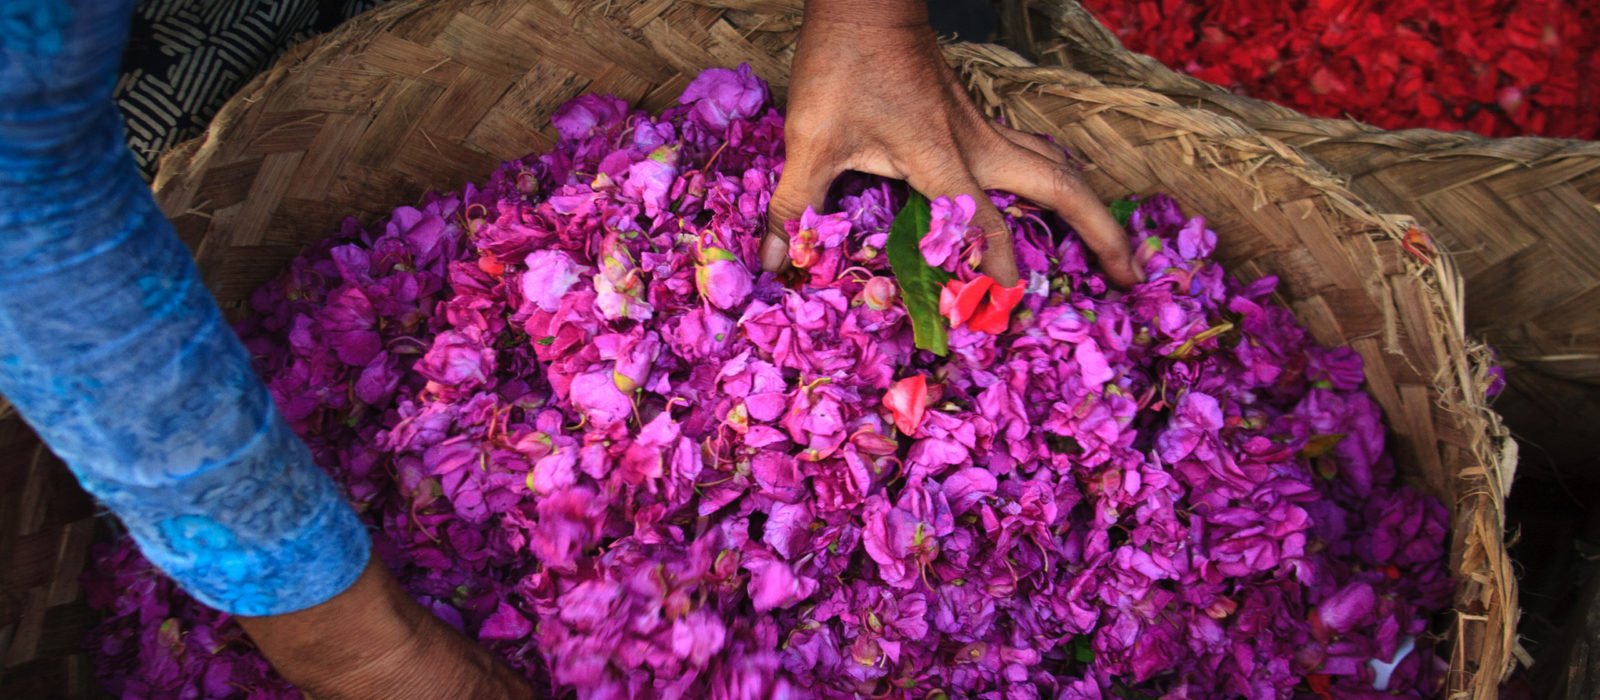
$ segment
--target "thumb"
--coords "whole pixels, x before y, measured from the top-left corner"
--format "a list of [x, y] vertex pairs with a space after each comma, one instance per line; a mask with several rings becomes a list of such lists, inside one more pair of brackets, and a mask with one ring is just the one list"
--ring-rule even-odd
[[824, 206], [828, 190], [841, 170], [835, 166], [823, 164], [812, 158], [791, 158], [784, 166], [779, 182], [769, 203], [766, 232], [759, 252], [764, 270], [775, 272], [782, 270], [788, 262], [788, 234], [784, 224], [799, 219], [808, 207], [820, 213]]

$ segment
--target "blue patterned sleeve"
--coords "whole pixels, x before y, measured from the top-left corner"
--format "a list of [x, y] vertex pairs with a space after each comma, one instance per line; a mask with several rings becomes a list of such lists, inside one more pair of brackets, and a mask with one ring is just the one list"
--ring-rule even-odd
[[111, 94], [134, 0], [5, 0], [0, 3], [0, 393], [5, 395], [90, 491], [122, 518], [148, 558], [202, 602], [230, 613], [256, 616], [293, 612], [327, 600], [352, 585], [369, 558], [370, 538], [352, 510], [287, 425], [251, 367], [250, 358], [204, 287], [187, 251], [143, 184], [126, 147]]

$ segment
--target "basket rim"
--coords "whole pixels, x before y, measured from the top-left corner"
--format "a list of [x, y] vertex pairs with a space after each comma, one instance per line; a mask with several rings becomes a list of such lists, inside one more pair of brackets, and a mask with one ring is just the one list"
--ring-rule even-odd
[[[1000, 111], [1009, 97], [1033, 94], [1092, 101], [1100, 109], [1124, 112], [1143, 122], [1186, 129], [1192, 139], [1214, 140], [1249, 153], [1265, 167], [1282, 168], [1318, 192], [1343, 215], [1363, 223], [1388, 241], [1403, 241], [1412, 227], [1408, 219], [1376, 214], [1332, 176], [1293, 147], [1260, 134], [1233, 119], [1189, 109], [1160, 94], [1143, 89], [1110, 87], [1082, 73], [1062, 68], [1034, 66], [1013, 51], [990, 45], [954, 44], [946, 50], [983, 106]], [[1515, 444], [1507, 440], [1496, 414], [1481, 401], [1489, 355], [1465, 337], [1460, 276], [1446, 257], [1438, 256], [1431, 261], [1401, 260], [1409, 275], [1430, 291], [1427, 327], [1439, 331], [1446, 358], [1431, 374], [1433, 392], [1440, 409], [1465, 421], [1474, 473], [1452, 509], [1477, 513], [1473, 521], [1452, 523], [1452, 529], [1469, 528], [1468, 540], [1484, 565], [1475, 571], [1502, 566], [1505, 559], [1503, 502], [1515, 467]], [[251, 127], [247, 118], [260, 98], [333, 56], [359, 50], [379, 34], [419, 12], [451, 13], [484, 0], [444, 0], [437, 2], [391, 3], [357, 17], [334, 32], [304, 43], [287, 53], [274, 68], [252, 79], [219, 113], [206, 132], [164, 153], [153, 188], [164, 207], [177, 205], [182, 211], [166, 211], [169, 216], [197, 211], [189, 199], [200, 175], [226, 158], [226, 146]], [[1484, 622], [1457, 619], [1460, 626], [1495, 623], [1515, 639], [1515, 578], [1494, 582], [1499, 604], [1479, 614]], [[785, 0], [700, 0], [700, 4], [722, 8], [782, 6], [781, 11], [798, 12], [798, 3]], [[1507, 665], [1500, 674], [1478, 673], [1473, 696], [1489, 699], [1480, 689], [1510, 671]], [[1496, 658], [1504, 661], [1515, 654], [1507, 651]], [[1508, 562], [1496, 572], [1509, 573]], [[1486, 507], [1468, 508], [1468, 501]]]

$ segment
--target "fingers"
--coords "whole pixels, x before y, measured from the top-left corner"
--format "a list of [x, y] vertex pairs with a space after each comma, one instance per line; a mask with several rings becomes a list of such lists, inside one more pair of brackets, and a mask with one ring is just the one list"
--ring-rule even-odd
[[1015, 259], [1011, 233], [1003, 217], [964, 165], [957, 161], [952, 163], [926, 164], [922, 167], [908, 169], [906, 180], [912, 187], [930, 198], [945, 197], [954, 198], [963, 194], [970, 196], [976, 205], [972, 224], [980, 229], [987, 239], [979, 269], [1002, 286], [1011, 287], [1020, 279]]
[[793, 149], [769, 206], [767, 230], [759, 252], [764, 270], [779, 272], [790, 263], [786, 222], [799, 219], [808, 206], [820, 212], [832, 182], [845, 168], [906, 179], [912, 187], [931, 198], [970, 195], [976, 206], [972, 223], [988, 237], [979, 269], [1004, 286], [1012, 286], [1020, 279], [1009, 226], [983, 190], [1006, 190], [1051, 208], [1078, 231], [1086, 244], [1097, 256], [1108, 277], [1119, 286], [1131, 286], [1144, 278], [1134, 262], [1128, 238], [1107, 209], [1074, 173], [1064, 152], [1042, 137], [997, 125], [980, 141], [975, 157], [963, 156], [961, 147], [923, 151], [919, 158], [897, 162], [890, 152], [856, 153], [844, 159], [819, 157], [814, 149]]
[[993, 156], [983, 162], [980, 178], [984, 186], [1011, 192], [1050, 208], [1076, 229], [1086, 244], [1098, 257], [1102, 268], [1114, 283], [1126, 287], [1141, 281], [1144, 276], [1134, 262], [1127, 235], [1099, 200], [1075, 174], [1061, 163], [1022, 145], [1014, 148], [991, 152]]
[[1016, 145], [1038, 154], [1053, 161], [1062, 166], [1067, 166], [1069, 161], [1062, 149], [1040, 135], [1024, 132], [1001, 125], [995, 125], [995, 130], [1002, 136]]
[[762, 265], [765, 270], [776, 273], [788, 264], [788, 235], [784, 224], [789, 221], [798, 220], [809, 206], [820, 213], [824, 206], [827, 192], [842, 169], [818, 158], [800, 156], [791, 158], [786, 164], [769, 205], [767, 227], [760, 250]]
[[973, 197], [977, 205], [974, 221], [987, 238], [979, 269], [1003, 287], [1011, 287], [1019, 282], [1020, 276], [1016, 261], [1011, 231], [1005, 220], [984, 191], [973, 182], [967, 194]]

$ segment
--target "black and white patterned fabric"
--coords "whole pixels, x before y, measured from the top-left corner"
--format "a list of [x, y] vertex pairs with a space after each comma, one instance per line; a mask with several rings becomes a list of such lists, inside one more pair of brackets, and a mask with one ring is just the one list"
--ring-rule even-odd
[[[227, 100], [292, 45], [333, 28], [350, 17], [377, 6], [386, 0], [141, 0], [137, 9], [115, 96], [124, 115], [127, 138], [145, 178], [152, 178], [161, 152], [200, 133]], [[966, 39], [987, 40], [998, 25], [994, 4], [983, 0], [930, 0], [933, 24], [943, 34], [958, 34]]]
[[142, 0], [137, 9], [115, 96], [124, 115], [127, 138], [145, 178], [152, 177], [159, 155], [168, 148], [201, 132], [225, 101], [296, 42], [328, 30], [352, 16], [380, 4], [381, 0]]

